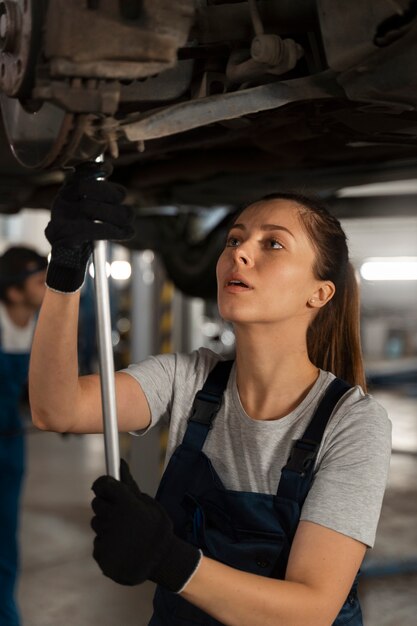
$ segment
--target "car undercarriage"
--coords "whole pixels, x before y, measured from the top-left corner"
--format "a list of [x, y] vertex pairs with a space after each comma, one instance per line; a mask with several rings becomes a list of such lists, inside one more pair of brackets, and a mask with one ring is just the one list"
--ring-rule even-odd
[[[0, 134], [0, 211], [9, 214], [26, 207], [48, 206], [67, 168], [104, 153], [114, 166], [113, 178], [126, 186], [139, 219], [146, 223], [132, 246], [138, 248], [153, 246], [166, 254], [181, 241], [183, 266], [190, 267], [190, 259], [201, 257], [200, 243], [219, 239], [215, 231], [222, 228], [224, 214], [210, 231], [203, 229], [199, 241], [187, 235], [204, 207], [237, 207], [242, 203], [278, 189], [295, 188], [312, 191], [332, 200], [340, 187], [374, 181], [415, 177], [417, 161], [417, 0], [341, 0], [336, 3], [326, 0], [180, 0], [174, 3], [162, 0], [0, 0], [0, 79], [2, 128]], [[167, 218], [166, 206], [178, 207]]]

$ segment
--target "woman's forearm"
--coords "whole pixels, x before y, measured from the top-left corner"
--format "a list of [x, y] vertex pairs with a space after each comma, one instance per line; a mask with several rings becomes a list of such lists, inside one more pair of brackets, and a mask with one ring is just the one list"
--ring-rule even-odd
[[78, 385], [78, 360], [77, 345], [79, 298], [79, 293], [69, 294], [63, 294], [47, 289], [40, 312], [33, 340], [30, 363], [29, 376], [29, 395], [33, 421], [40, 428], [62, 431], [67, 430], [76, 408], [76, 401]]
[[330, 612], [323, 593], [305, 584], [262, 577], [231, 568], [215, 561], [204, 557], [196, 573], [181, 594], [186, 600], [197, 606], [227, 626], [330, 626], [335, 618]]

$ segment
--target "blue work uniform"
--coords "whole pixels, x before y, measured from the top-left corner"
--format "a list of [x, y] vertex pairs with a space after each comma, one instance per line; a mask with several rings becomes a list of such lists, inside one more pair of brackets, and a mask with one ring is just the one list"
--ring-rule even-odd
[[[200, 548], [205, 555], [239, 570], [277, 579], [284, 579], [291, 546], [299, 521], [302, 507], [313, 479], [314, 463], [326, 425], [337, 402], [350, 386], [339, 378], [332, 381], [302, 437], [294, 443], [290, 457], [282, 471], [276, 495], [228, 490], [224, 486], [209, 459], [202, 450], [205, 440], [220, 407], [233, 361], [224, 361], [218, 363], [210, 373], [202, 389], [196, 395], [183, 441], [174, 452], [163, 476], [156, 497], [170, 515], [177, 535]], [[221, 623], [178, 595], [158, 586], [154, 600], [154, 613], [148, 626], [221, 626]], [[362, 616], [357, 594], [357, 578], [333, 626], [362, 626]]]
[[25, 466], [25, 445], [22, 420], [20, 415], [19, 406], [23, 389], [28, 377], [29, 357], [29, 352], [14, 353], [5, 351], [2, 347], [0, 328], [0, 626], [19, 626], [20, 621], [15, 600], [15, 589], [18, 570], [18, 544], [17, 537], [21, 489]]

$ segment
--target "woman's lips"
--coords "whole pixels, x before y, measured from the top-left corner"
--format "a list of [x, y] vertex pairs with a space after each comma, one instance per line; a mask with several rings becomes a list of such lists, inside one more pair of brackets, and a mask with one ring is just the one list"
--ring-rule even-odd
[[253, 288], [244, 281], [245, 280], [233, 278], [226, 281], [224, 289], [230, 293], [239, 293], [251, 291]]

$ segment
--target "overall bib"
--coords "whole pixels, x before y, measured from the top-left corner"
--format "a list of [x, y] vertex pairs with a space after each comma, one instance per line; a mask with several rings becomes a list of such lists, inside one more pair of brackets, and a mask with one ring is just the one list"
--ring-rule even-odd
[[[289, 459], [282, 471], [276, 495], [227, 490], [207, 457], [201, 450], [219, 409], [233, 361], [218, 362], [209, 375], [202, 389], [196, 395], [184, 439], [172, 456], [161, 481], [156, 497], [170, 515], [177, 535], [200, 548], [205, 555], [236, 569], [272, 578], [284, 579], [290, 549], [299, 521], [301, 510], [312, 481], [314, 462], [327, 422], [336, 403], [350, 387], [344, 382], [336, 378], [329, 386], [302, 438], [295, 442]], [[154, 599], [154, 611], [149, 626], [221, 626], [220, 622], [185, 600], [179, 595], [158, 587]], [[362, 626], [362, 617], [357, 595], [357, 578], [333, 626]]]
[[23, 387], [27, 380], [29, 363], [29, 353], [8, 353], [2, 350], [0, 341], [0, 626], [19, 626], [20, 622], [14, 597], [18, 566], [18, 517], [25, 456], [23, 429], [19, 409], [20, 400]]

